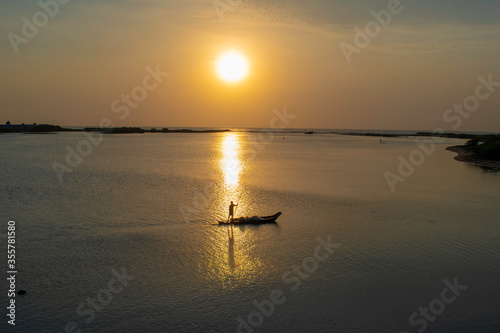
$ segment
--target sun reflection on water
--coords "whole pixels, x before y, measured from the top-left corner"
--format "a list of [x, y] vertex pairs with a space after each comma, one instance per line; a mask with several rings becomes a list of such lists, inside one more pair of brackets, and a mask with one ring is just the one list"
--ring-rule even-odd
[[[225, 289], [237, 288], [254, 282], [262, 272], [263, 265], [258, 257], [252, 255], [252, 250], [255, 246], [254, 242], [252, 228], [241, 226], [214, 226], [214, 229], [208, 229], [204, 245], [203, 257], [199, 260], [199, 270], [204, 273], [205, 278], [218, 283]], [[245, 169], [243, 155], [245, 140], [240, 133], [226, 133], [220, 136], [216, 149], [218, 158], [214, 161], [219, 169], [221, 185], [218, 189], [216, 198], [210, 210], [217, 212], [217, 220], [224, 220], [228, 218], [228, 208], [230, 201], [239, 204], [235, 216], [241, 216], [245, 214], [246, 200], [241, 177]]]
[[252, 235], [252, 228], [245, 228], [229, 226], [217, 226], [210, 234], [207, 239], [204, 256], [200, 261], [200, 271], [204, 272], [204, 277], [217, 283], [224, 289], [236, 289], [246, 285], [250, 285], [256, 281], [263, 272], [263, 264], [259, 258], [252, 254], [253, 250], [255, 246]]
[[[197, 260], [198, 270], [201, 274], [202, 278], [219, 285], [222, 289], [231, 290], [237, 290], [264, 280], [267, 273], [262, 249], [258, 249], [259, 240], [268, 233], [258, 233], [264, 226], [268, 231], [272, 226], [219, 225], [214, 223], [208, 226], [200, 245], [201, 250], [199, 260]], [[246, 162], [246, 154], [248, 147], [248, 138], [240, 133], [225, 133], [220, 135], [212, 148], [215, 152], [212, 162], [219, 178], [213, 199], [207, 211], [214, 213], [215, 220], [228, 220], [228, 208], [230, 201], [238, 204], [235, 213], [236, 217], [248, 215], [256, 210], [251, 193], [251, 189], [247, 187], [247, 172], [251, 170], [252, 165]]]
[[222, 139], [221, 145], [220, 147], [222, 155], [221, 162], [221, 167], [223, 174], [226, 187], [232, 190], [236, 188], [239, 182], [239, 178], [242, 167], [240, 157], [240, 145], [238, 136], [232, 133], [225, 135]]

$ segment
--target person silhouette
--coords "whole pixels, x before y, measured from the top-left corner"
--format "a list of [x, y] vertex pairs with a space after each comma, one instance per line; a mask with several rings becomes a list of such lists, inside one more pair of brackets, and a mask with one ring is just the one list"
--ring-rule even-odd
[[234, 207], [239, 205], [233, 203], [233, 202], [232, 200], [229, 206], [229, 215], [228, 220], [232, 220], [230, 219], [234, 218]]

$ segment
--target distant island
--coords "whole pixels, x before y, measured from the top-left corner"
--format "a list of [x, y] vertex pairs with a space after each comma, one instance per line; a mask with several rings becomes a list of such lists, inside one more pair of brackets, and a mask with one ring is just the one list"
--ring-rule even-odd
[[468, 134], [464, 133], [432, 132], [402, 133], [383, 133], [363, 132], [359, 132], [336, 132], [336, 134], [345, 135], [362, 136], [385, 137], [402, 137], [404, 138], [412, 136], [413, 137], [439, 137], [446, 138], [469, 139], [476, 139], [480, 138], [486, 140], [500, 140], [500, 135], [494, 134]]
[[83, 128], [83, 131], [92, 132], [100, 132], [106, 134], [118, 134], [141, 133], [211, 133], [230, 132], [230, 129], [212, 130], [201, 130], [183, 129], [179, 129], [171, 130], [167, 128], [162, 128], [160, 131], [154, 128], [150, 129], [145, 129], [137, 127], [113, 127], [105, 128], [93, 127]]
[[0, 125], [0, 133], [44, 133], [57, 132], [72, 131], [76, 131], [72, 129], [63, 128], [57, 125], [41, 124], [31, 123], [33, 124], [11, 124], [8, 120], [5, 125]]
[[106, 127], [102, 128], [98, 127], [87, 127], [83, 129], [76, 129], [64, 128], [58, 125], [40, 124], [33, 123], [28, 125], [23, 123], [21, 124], [11, 124], [8, 120], [4, 125], [0, 125], [0, 133], [51, 133], [76, 131], [77, 132], [85, 131], [88, 132], [100, 132], [106, 134], [131, 134], [154, 133], [211, 133], [230, 132], [230, 129], [214, 129], [204, 130], [182, 129], [176, 129], [172, 130], [167, 128], [162, 128], [160, 131], [155, 128], [149, 129], [145, 129], [138, 127]]

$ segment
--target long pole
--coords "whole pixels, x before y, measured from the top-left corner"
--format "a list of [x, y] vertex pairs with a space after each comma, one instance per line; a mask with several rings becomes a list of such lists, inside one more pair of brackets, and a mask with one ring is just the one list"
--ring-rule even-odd
[[243, 194], [243, 190], [240, 194], [239, 199], [238, 199], [236, 207], [233, 213], [233, 219], [234, 217], [234, 216], [236, 213], [237, 208], [239, 207], [239, 203], [242, 195]]

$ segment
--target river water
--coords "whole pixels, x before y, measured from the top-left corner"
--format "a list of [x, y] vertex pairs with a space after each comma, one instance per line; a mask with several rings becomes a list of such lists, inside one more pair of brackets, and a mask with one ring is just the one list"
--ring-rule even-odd
[[[6, 252], [7, 221], [16, 221], [16, 288], [28, 291], [16, 299], [16, 332], [242, 332], [482, 332], [499, 332], [500, 328], [498, 278], [500, 274], [500, 174], [455, 161], [446, 147], [464, 142], [456, 139], [428, 146], [429, 155], [414, 152], [419, 149], [412, 138], [380, 138], [331, 135], [233, 133], [106, 135], [97, 145], [82, 143], [86, 138], [81, 132], [44, 135], [8, 134], [0, 136], [1, 225], [0, 242]], [[212, 224], [227, 218], [229, 201], [239, 202], [236, 215], [270, 215], [282, 211], [277, 224], [228, 228]], [[397, 176], [401, 160], [411, 158], [420, 165], [402, 168], [404, 182], [394, 182], [392, 191], [384, 175], [388, 171]], [[3, 318], [0, 328], [8, 332], [7, 299], [2, 297]], [[66, 163], [68, 147], [87, 155]], [[55, 161], [66, 167], [59, 180], [52, 167]], [[4, 279], [2, 293], [9, 289]]]

